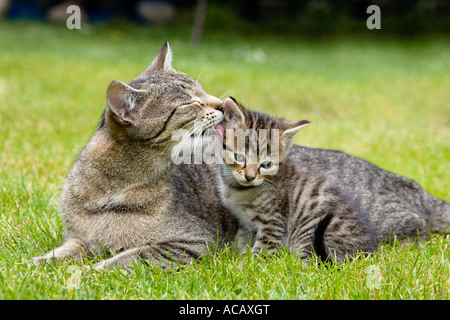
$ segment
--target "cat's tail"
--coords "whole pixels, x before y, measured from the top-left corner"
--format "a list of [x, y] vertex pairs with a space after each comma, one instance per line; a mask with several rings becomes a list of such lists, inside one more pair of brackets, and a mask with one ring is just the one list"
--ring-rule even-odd
[[434, 232], [445, 233], [450, 233], [450, 204], [426, 192], [424, 204], [427, 212], [428, 219], [427, 223], [430, 230]]

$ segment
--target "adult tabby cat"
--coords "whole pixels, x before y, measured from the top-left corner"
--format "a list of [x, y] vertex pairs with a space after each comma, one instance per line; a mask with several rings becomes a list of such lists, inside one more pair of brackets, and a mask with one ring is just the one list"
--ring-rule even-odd
[[[174, 143], [170, 138], [176, 129], [185, 128], [195, 136], [214, 126], [223, 119], [223, 113], [217, 109], [223, 102], [217, 98], [206, 94], [198, 83], [185, 74], [171, 68], [171, 51], [167, 42], [151, 64], [128, 85], [119, 81], [112, 82], [107, 91], [107, 105], [96, 130], [73, 166], [63, 186], [60, 205], [61, 214], [66, 226], [66, 238], [64, 244], [42, 256], [32, 259], [35, 264], [68, 258], [79, 259], [92, 253], [102, 255], [106, 250], [120, 254], [96, 264], [96, 268], [108, 268], [119, 264], [126, 268], [139, 259], [154, 264], [169, 265], [171, 259], [187, 263], [205, 253], [210, 242], [214, 244], [232, 240], [236, 231], [236, 226], [229, 214], [221, 205], [215, 188], [199, 185], [195, 191], [176, 185], [171, 174], [174, 166], [170, 157]], [[187, 202], [197, 203], [194, 209], [187, 206]]]
[[323, 260], [330, 259], [337, 262], [344, 262], [347, 256], [355, 256], [359, 251], [371, 252], [375, 249], [373, 233], [364, 212], [360, 210], [340, 192], [337, 186], [324, 179], [319, 173], [306, 170], [287, 158], [296, 134], [309, 121], [292, 122], [270, 117], [262, 113], [247, 110], [228, 98], [223, 105], [224, 113], [223, 128], [226, 132], [223, 136], [223, 158], [222, 175], [223, 183], [220, 187], [222, 201], [239, 220], [238, 246], [245, 244], [250, 234], [256, 233], [252, 254], [258, 254], [263, 250], [272, 253], [283, 247], [300, 252], [300, 256], [307, 262], [313, 251]]

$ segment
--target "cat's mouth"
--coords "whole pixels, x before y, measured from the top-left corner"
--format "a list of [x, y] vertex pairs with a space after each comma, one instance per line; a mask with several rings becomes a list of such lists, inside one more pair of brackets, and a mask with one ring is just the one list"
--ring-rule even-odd
[[250, 182], [246, 181], [239, 181], [238, 183], [243, 187], [255, 187], [261, 184], [263, 182], [261, 181], [257, 181], [255, 180]]
[[224, 138], [224, 128], [219, 124], [217, 124], [217, 125], [209, 127], [205, 129], [199, 133], [195, 133], [195, 132], [190, 135], [191, 138], [195, 138], [201, 135], [201, 136], [206, 137], [211, 136], [212, 131], [213, 132], [217, 133], [218, 137], [219, 135], [222, 141]]
[[253, 188], [257, 187], [263, 182], [258, 182], [256, 183], [252, 181], [253, 182], [236, 181], [237, 183], [232, 185], [232, 188], [239, 190], [249, 190]]
[[238, 190], [248, 190], [254, 187], [253, 185], [249, 184], [242, 184], [238, 182], [239, 183], [231, 185], [231, 188]]
[[221, 138], [223, 141], [224, 137], [224, 128], [219, 124], [217, 124], [214, 128]]

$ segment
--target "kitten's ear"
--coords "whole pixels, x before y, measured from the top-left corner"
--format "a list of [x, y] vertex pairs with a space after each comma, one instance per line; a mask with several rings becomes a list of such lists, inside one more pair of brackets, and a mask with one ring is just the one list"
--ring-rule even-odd
[[245, 116], [243, 110], [237, 103], [235, 99], [231, 97], [228, 97], [224, 102], [222, 106], [222, 108], [224, 115], [224, 121], [228, 122], [232, 125], [236, 125], [245, 121]]
[[172, 52], [169, 46], [169, 42], [166, 42], [162, 47], [157, 55], [154, 59], [152, 63], [143, 71], [140, 73], [138, 77], [145, 76], [147, 76], [159, 70], [173, 69], [172, 68], [171, 64], [172, 60]]
[[286, 150], [290, 148], [293, 144], [295, 140], [295, 136], [299, 130], [306, 126], [306, 125], [310, 124], [310, 121], [306, 120], [302, 120], [300, 121], [290, 122], [288, 125], [286, 130], [282, 133], [281, 137], [283, 145], [285, 149]]
[[137, 112], [136, 101], [139, 94], [144, 91], [135, 89], [120, 81], [113, 81], [110, 85], [107, 90], [107, 105], [114, 119], [121, 125], [137, 125], [139, 120]]

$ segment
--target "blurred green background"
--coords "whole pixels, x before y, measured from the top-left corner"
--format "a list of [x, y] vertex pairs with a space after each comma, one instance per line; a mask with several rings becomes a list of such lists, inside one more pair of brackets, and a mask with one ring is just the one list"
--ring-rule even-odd
[[[104, 107], [105, 91], [110, 81], [118, 79], [128, 82], [150, 63], [164, 41], [169, 41], [174, 53], [174, 66], [200, 81], [208, 93], [218, 96], [232, 95], [248, 107], [293, 120], [306, 118], [314, 123], [298, 136], [297, 142], [309, 146], [338, 149], [360, 156], [388, 169], [414, 178], [441, 197], [448, 197], [449, 125], [450, 121], [449, 76], [450, 70], [448, 25], [448, 1], [371, 1], [380, 4], [382, 30], [369, 30], [366, 26], [366, 1], [303, 1], [295, 2], [250, 1], [244, 5], [237, 1], [207, 1], [201, 40], [193, 44], [192, 36], [200, 1], [157, 2], [157, 7], [147, 7], [167, 17], [166, 21], [146, 19], [136, 13], [143, 8], [138, 2], [111, 1], [77, 2], [84, 11], [80, 30], [66, 28], [67, 3], [60, 4], [56, 1], [12, 1], [0, 23], [0, 114], [2, 126], [1, 178], [7, 185], [14, 179], [33, 180], [52, 193], [57, 191], [71, 164], [92, 133]], [[59, 8], [59, 19], [53, 12]]]
[[84, 22], [97, 23], [110, 22], [114, 20], [123, 20], [137, 24], [153, 26], [178, 26], [189, 29], [192, 25], [196, 10], [200, 9], [206, 17], [205, 31], [218, 30], [245, 32], [266, 32], [308, 36], [312, 36], [342, 33], [361, 33], [368, 17], [367, 8], [371, 5], [376, 5], [381, 9], [383, 33], [392, 33], [406, 35], [434, 32], [444, 33], [450, 31], [450, 0], [283, 0], [126, 0], [74, 0], [70, 1], [56, 0], [0, 0], [0, 14], [12, 20], [30, 19], [36, 21], [40, 20], [65, 22], [67, 18], [66, 9], [68, 5], [74, 4], [81, 7]]
[[[292, 120], [307, 119], [313, 122], [297, 136], [296, 142], [301, 145], [342, 150], [414, 179], [432, 194], [449, 201], [450, 141], [450, 49], [448, 1], [369, 1], [379, 5], [381, 10], [381, 30], [369, 30], [366, 26], [368, 1], [302, 1], [294, 2], [250, 1], [243, 8], [240, 2], [208, 1], [200, 41], [191, 41], [198, 7], [197, 1], [172, 1], [173, 8], [150, 19], [152, 8], [144, 19], [136, 13], [137, 2], [120, 2], [126, 9], [95, 10], [78, 2], [85, 15], [80, 29], [67, 29], [65, 8], [50, 15], [55, 3], [48, 1], [45, 8], [32, 1], [14, 1], [25, 5], [6, 8], [0, 21], [0, 229], [2, 264], [4, 297], [38, 296], [37, 290], [25, 286], [34, 269], [27, 268], [26, 261], [59, 245], [63, 238], [64, 227], [58, 215], [58, 200], [61, 185], [72, 164], [94, 131], [104, 108], [106, 88], [112, 80], [130, 81], [150, 63], [165, 41], [169, 41], [174, 54], [173, 66], [198, 80], [207, 92], [215, 96], [232, 95], [249, 108]], [[53, 288], [44, 273], [35, 282]], [[264, 297], [264, 289], [253, 297]]]

